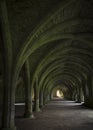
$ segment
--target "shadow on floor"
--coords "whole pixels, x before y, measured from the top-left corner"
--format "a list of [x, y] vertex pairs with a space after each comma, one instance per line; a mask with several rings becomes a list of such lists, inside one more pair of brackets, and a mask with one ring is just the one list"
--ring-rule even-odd
[[[92, 125], [93, 117], [93, 110], [86, 107], [79, 103], [76, 103], [72, 101], [68, 101], [54, 100], [50, 102], [42, 109], [42, 112], [36, 113], [34, 113], [36, 118], [32, 120], [30, 119], [20, 118], [16, 118], [16, 125], [18, 129], [19, 130], [92, 130], [93, 128], [93, 123]], [[20, 108], [22, 114], [22, 107], [21, 109]], [[18, 111], [18, 108], [17, 109]]]

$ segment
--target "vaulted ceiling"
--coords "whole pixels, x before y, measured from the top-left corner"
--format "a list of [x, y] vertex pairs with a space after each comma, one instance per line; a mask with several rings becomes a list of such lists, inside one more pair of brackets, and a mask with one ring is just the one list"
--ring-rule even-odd
[[[88, 75], [92, 75], [93, 71], [93, 15], [93, 0], [8, 0], [6, 4], [7, 10], [8, 19], [9, 27], [9, 31], [11, 35], [11, 45], [9, 45], [10, 51], [13, 57], [13, 63], [14, 75], [16, 75], [21, 69], [23, 65], [28, 58], [30, 65], [31, 80], [38, 76], [39, 83], [39, 87], [47, 88], [51, 86], [50, 88], [60, 84], [66, 84], [67, 88], [73, 91], [74, 88], [82, 85], [82, 81], [86, 81]], [[2, 62], [0, 57], [0, 67]], [[2, 16], [1, 19], [2, 22]]]

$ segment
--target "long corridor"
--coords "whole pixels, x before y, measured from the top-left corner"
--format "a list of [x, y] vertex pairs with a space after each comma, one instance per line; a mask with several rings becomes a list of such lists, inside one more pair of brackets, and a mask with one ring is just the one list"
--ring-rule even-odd
[[[21, 106], [17, 106], [16, 109], [16, 125], [18, 130], [93, 130], [93, 110], [83, 106], [83, 105], [79, 103], [75, 103], [74, 101], [58, 100], [51, 100], [47, 105], [43, 107], [42, 111], [37, 113], [34, 113], [35, 117], [35, 119], [26, 119], [22, 117], [21, 116], [21, 115], [23, 111], [23, 107]], [[18, 111], [19, 109], [19, 113]]]

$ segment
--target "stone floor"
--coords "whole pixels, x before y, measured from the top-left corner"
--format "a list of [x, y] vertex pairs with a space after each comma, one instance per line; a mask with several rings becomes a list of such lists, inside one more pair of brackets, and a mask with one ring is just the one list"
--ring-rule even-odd
[[26, 119], [22, 117], [24, 110], [23, 106], [16, 106], [16, 118], [15, 122], [17, 127], [17, 130], [93, 130], [93, 109], [89, 109], [85, 107], [81, 104], [80, 103], [76, 103], [72, 101], [56, 100], [52, 100], [54, 101], [50, 101], [46, 106], [45, 105], [41, 112], [35, 113], [35, 119], [31, 120], [32, 119]]

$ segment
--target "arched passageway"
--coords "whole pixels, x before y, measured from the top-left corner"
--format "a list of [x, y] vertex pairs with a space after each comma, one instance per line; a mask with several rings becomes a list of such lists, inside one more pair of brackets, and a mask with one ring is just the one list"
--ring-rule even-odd
[[[15, 130], [17, 129], [15, 121], [16, 113], [18, 105], [14, 105], [20, 102], [24, 104], [23, 107], [23, 120], [25, 116], [25, 121], [36, 118], [36, 112], [42, 112], [43, 107], [52, 99], [55, 95], [52, 90], [59, 86], [59, 96], [62, 90], [61, 96], [64, 95], [64, 99], [72, 100], [78, 103], [84, 102], [84, 105], [92, 109], [93, 107], [93, 0], [30, 0], [1, 0], [0, 3], [0, 101], [1, 115], [2, 115], [0, 123], [1, 130]], [[92, 116], [91, 119], [92, 122]]]

